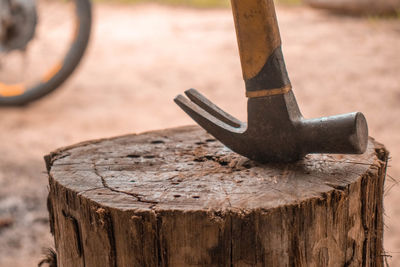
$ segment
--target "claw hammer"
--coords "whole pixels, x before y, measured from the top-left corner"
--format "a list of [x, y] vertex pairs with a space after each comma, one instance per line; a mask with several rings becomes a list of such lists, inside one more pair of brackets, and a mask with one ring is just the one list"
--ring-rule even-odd
[[290, 162], [298, 160], [310, 153], [337, 153], [360, 154], [366, 151], [368, 139], [368, 129], [366, 119], [362, 113], [357, 112], [313, 119], [304, 119], [298, 107], [287, 72], [281, 48], [281, 40], [273, 0], [231, 0], [242, 69], [248, 100], [248, 123], [242, 122], [222, 110], [194, 89], [185, 91], [187, 98], [179, 94], [174, 100], [179, 106], [201, 126], [225, 145], [234, 151], [253, 160], [261, 162]]

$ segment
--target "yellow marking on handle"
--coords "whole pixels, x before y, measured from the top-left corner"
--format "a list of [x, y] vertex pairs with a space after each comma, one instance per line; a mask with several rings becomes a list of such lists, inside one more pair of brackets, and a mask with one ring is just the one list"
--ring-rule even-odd
[[12, 84], [8, 85], [3, 83], [0, 83], [0, 96], [3, 97], [9, 97], [21, 95], [26, 91], [26, 89], [23, 84]]
[[41, 80], [44, 84], [45, 83], [52, 79], [61, 69], [63, 65], [62, 63], [58, 63], [52, 67], [48, 72], [44, 74]]
[[254, 98], [270, 96], [284, 94], [288, 93], [292, 88], [291, 85], [287, 85], [287, 86], [281, 88], [271, 89], [262, 90], [254, 91], [246, 91], [246, 97], [250, 98]]
[[234, 19], [243, 75], [244, 79], [248, 80], [256, 76], [261, 70], [274, 50], [281, 45], [281, 41], [275, 11], [273, 0], [231, 0]]

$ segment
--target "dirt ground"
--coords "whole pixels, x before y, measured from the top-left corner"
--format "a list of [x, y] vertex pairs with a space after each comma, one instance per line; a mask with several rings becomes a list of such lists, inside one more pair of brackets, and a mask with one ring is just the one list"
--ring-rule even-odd
[[[0, 266], [35, 266], [41, 256], [42, 248], [52, 246], [53, 242], [49, 230], [46, 207], [47, 183], [43, 155], [59, 147], [85, 140], [190, 124], [194, 124], [172, 101], [173, 97], [191, 87], [197, 88], [221, 107], [241, 119], [246, 120], [246, 104], [233, 23], [230, 10], [200, 10], [149, 5], [131, 6], [97, 4], [95, 10], [95, 27], [90, 49], [78, 72], [61, 90], [28, 107], [0, 109], [0, 203], [0, 221], [11, 223], [0, 227]], [[392, 156], [385, 191], [385, 245], [391, 266], [400, 266], [400, 189], [390, 177], [400, 180], [400, 19], [383, 20], [336, 16], [303, 7], [285, 7], [279, 6], [277, 10], [283, 42], [283, 48], [290, 77], [301, 109], [306, 117], [313, 117], [359, 111], [364, 112], [369, 123], [370, 135], [386, 145]]]

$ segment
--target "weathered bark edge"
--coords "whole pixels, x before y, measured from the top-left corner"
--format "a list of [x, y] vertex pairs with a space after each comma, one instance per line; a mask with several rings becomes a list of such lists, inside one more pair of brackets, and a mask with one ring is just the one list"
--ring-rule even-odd
[[[128, 218], [135, 229], [146, 228], [139, 239], [147, 244], [136, 244], [137, 248], [145, 252], [146, 257], [134, 257], [130, 263], [134, 262], [133, 266], [167, 266], [171, 259], [164, 255], [168, 252], [167, 248], [165, 227], [163, 223], [163, 219], [171, 220], [175, 217], [191, 218], [206, 213], [206, 217], [211, 218], [213, 225], [221, 231], [218, 244], [223, 244], [229, 248], [228, 252], [223, 252], [217, 249], [210, 253], [210, 262], [203, 266], [228, 266], [240, 262], [242, 253], [247, 254], [248, 250], [235, 246], [243, 241], [243, 232], [240, 230], [244, 223], [254, 222], [252, 218], [256, 217], [269, 218], [279, 214], [291, 214], [292, 218], [286, 223], [295, 225], [296, 220], [301, 220], [304, 211], [314, 206], [325, 206], [336, 200], [340, 203], [358, 188], [360, 188], [361, 202], [361, 222], [364, 234], [361, 251], [356, 252], [346, 251], [353, 245], [346, 242], [345, 255], [345, 266], [369, 266], [374, 265], [383, 267], [383, 250], [382, 246], [383, 226], [383, 186], [387, 164], [388, 153], [384, 146], [373, 140], [375, 145], [376, 159], [365, 174], [355, 183], [345, 188], [333, 189], [317, 199], [313, 199], [292, 205], [288, 205], [264, 211], [255, 209], [249, 212], [228, 209], [222, 212], [217, 210], [205, 211], [157, 210], [120, 210], [108, 207], [86, 198], [75, 191], [70, 192], [50, 176], [49, 212], [52, 232], [54, 232], [56, 222], [63, 219], [54, 217], [60, 216], [60, 210], [54, 211], [55, 202], [61, 203], [59, 197], [63, 195], [67, 205], [60, 209], [65, 221], [70, 221], [72, 228], [76, 228], [75, 235], [77, 239], [82, 239], [82, 230], [75, 226], [81, 220], [78, 207], [83, 206], [95, 211], [91, 223], [96, 231], [100, 231], [109, 250], [102, 262], [107, 262], [108, 266], [128, 266], [126, 260], [119, 258], [121, 251], [129, 251], [117, 244], [116, 240], [122, 238], [116, 232], [115, 228], [122, 217]], [[301, 241], [302, 229], [296, 229], [290, 234], [292, 242], [283, 256], [287, 256], [288, 263], [297, 266], [302, 264], [302, 252], [298, 248]], [[81, 240], [76, 242], [75, 250], [78, 256], [74, 266], [91, 266], [90, 257], [85, 255], [85, 245]], [[50, 154], [45, 158], [48, 166], [62, 153], [72, 147], [80, 146], [79, 144], [67, 148], [59, 153]], [[253, 264], [262, 261], [263, 256], [256, 253]], [[374, 184], [372, 193], [361, 189], [371, 188], [370, 183]], [[251, 240], [247, 242], [253, 244], [258, 240]], [[62, 242], [59, 236], [57, 242]], [[372, 215], [375, 219], [370, 221]], [[231, 240], [228, 245], [226, 240]], [[286, 261], [281, 257], [281, 262]], [[363, 261], [356, 262], [359, 258]], [[89, 257], [89, 263], [85, 260]], [[259, 244], [255, 247], [263, 246]], [[240, 252], [236, 254], [232, 251]], [[89, 144], [93, 142], [84, 142]], [[63, 209], [67, 211], [63, 213]]]

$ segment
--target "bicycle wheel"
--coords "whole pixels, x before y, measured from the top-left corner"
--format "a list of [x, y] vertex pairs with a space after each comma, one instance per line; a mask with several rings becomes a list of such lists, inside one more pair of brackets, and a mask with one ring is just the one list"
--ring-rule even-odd
[[56, 89], [71, 75], [78, 65], [86, 49], [89, 39], [91, 27], [91, 5], [90, 0], [0, 0], [0, 27], [0, 105], [23, 105], [43, 97]]

